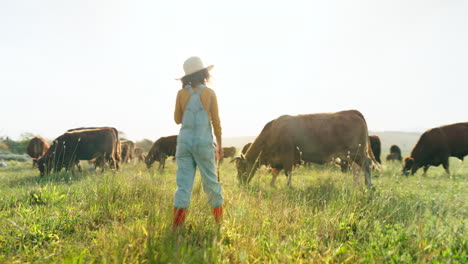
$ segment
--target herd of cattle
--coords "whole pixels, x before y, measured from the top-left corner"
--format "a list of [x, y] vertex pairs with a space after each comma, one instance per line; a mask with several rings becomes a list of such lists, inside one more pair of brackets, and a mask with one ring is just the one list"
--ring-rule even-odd
[[[249, 183], [261, 164], [271, 168], [273, 177], [271, 184], [274, 185], [277, 175], [283, 169], [290, 185], [293, 168], [301, 164], [308, 163], [324, 164], [332, 162], [340, 166], [343, 171], [347, 171], [352, 164], [356, 164], [364, 171], [365, 183], [368, 187], [372, 187], [371, 178], [371, 169], [380, 169], [381, 142], [378, 136], [368, 135], [367, 124], [364, 117], [359, 111], [351, 110], [332, 113], [325, 113], [290, 116], [284, 115], [267, 123], [254, 141], [245, 145], [242, 149], [240, 155], [235, 157], [237, 151], [235, 147], [224, 148], [224, 158], [229, 158], [236, 164], [238, 180], [242, 183]], [[37, 166], [42, 176], [51, 172], [59, 172], [63, 167], [67, 170], [77, 167], [81, 171], [80, 160], [87, 160], [103, 170], [107, 167], [118, 170], [121, 163], [127, 163], [136, 160], [143, 162], [150, 168], [155, 161], [159, 161], [159, 169], [164, 169], [166, 157], [175, 156], [177, 141], [177, 135], [158, 138], [146, 154], [131, 141], [121, 141], [117, 130], [111, 127], [72, 128], [54, 140], [50, 146], [44, 139], [37, 137], [31, 139], [27, 147], [27, 153], [33, 158], [33, 167]], [[402, 172], [406, 175], [415, 173], [422, 166], [425, 174], [429, 166], [438, 166], [442, 164], [447, 173], [449, 173], [449, 157], [456, 157], [462, 160], [468, 153], [468, 121], [434, 128], [423, 133], [407, 158], [403, 159], [398, 145], [392, 145], [386, 160], [403, 162]]]

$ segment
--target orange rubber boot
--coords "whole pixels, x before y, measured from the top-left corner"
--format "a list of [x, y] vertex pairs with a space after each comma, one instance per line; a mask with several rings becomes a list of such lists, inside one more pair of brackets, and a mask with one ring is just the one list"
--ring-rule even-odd
[[186, 215], [186, 209], [180, 209], [174, 208], [173, 213], [174, 211], [173, 229], [174, 230], [183, 225], [185, 221]]
[[222, 222], [223, 215], [223, 211], [222, 206], [220, 206], [215, 208], [214, 207], [213, 212], [214, 218], [216, 223], [218, 223], [218, 224]]

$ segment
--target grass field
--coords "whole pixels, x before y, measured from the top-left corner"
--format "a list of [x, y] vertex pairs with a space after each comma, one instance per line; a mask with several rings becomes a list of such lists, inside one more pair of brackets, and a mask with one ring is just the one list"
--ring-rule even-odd
[[176, 234], [171, 231], [173, 193], [175, 189], [175, 164], [169, 162], [165, 171], [149, 170], [143, 164], [127, 165], [117, 172], [96, 173], [88, 168], [82, 173], [62, 173], [41, 178], [37, 169], [31, 169], [31, 163], [9, 162], [9, 168], [0, 168], [0, 263], [258, 263], [468, 263], [466, 227], [468, 212], [468, 165], [452, 158], [451, 163], [452, 177], [446, 176], [442, 168], [430, 168], [427, 176], [422, 176], [419, 170], [416, 176], [405, 177], [400, 175], [400, 165], [385, 164], [382, 172], [374, 172], [372, 179], [377, 191], [372, 192], [363, 187], [363, 176], [355, 183], [351, 174], [341, 174], [337, 168], [315, 167], [309, 168], [301, 167], [293, 173], [293, 187], [287, 188], [285, 176], [278, 177], [276, 189], [269, 186], [271, 177], [265, 169], [259, 170], [249, 186], [238, 186], [234, 165], [226, 162], [220, 168], [225, 200], [225, 218], [221, 229], [215, 225], [198, 177], [195, 186], [185, 228]]

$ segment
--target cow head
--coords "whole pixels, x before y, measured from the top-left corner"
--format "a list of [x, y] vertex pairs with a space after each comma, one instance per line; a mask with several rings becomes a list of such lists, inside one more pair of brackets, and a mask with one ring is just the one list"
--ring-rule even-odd
[[46, 160], [43, 156], [37, 159], [36, 158], [36, 163], [38, 168], [40, 172], [40, 176], [43, 177], [44, 175], [49, 173], [50, 169], [47, 170], [47, 167]]
[[162, 159], [160, 158], [165, 158], [165, 154], [161, 154], [161, 152], [157, 151], [153, 152], [151, 152], [146, 156], [145, 161], [146, 164], [148, 169], [152, 167], [154, 162], [156, 161], [160, 161]]
[[147, 166], [147, 167], [149, 170], [152, 166], [154, 160], [152, 156], [154, 156], [150, 153], [148, 153], [148, 154], [145, 158], [145, 162]]
[[413, 170], [414, 165], [415, 167], [415, 162], [413, 158], [411, 157], [406, 157], [403, 162], [403, 166], [402, 173], [406, 176], [408, 176], [410, 170]]
[[245, 184], [249, 182], [253, 173], [256, 173], [252, 170], [253, 168], [253, 164], [247, 161], [247, 160], [243, 154], [239, 155], [241, 156], [234, 157], [231, 161], [231, 162], [235, 162], [238, 174], [237, 176], [239, 181], [239, 183]]

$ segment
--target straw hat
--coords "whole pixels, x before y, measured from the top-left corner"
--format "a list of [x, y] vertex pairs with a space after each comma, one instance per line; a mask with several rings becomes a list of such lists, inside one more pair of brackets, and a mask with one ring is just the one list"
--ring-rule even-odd
[[177, 80], [181, 80], [182, 78], [186, 76], [194, 73], [204, 69], [211, 70], [214, 66], [215, 65], [211, 65], [207, 67], [204, 66], [203, 63], [199, 57], [194, 56], [189, 58], [184, 62], [183, 67], [185, 74], [185, 75], [179, 78], [177, 78]]

